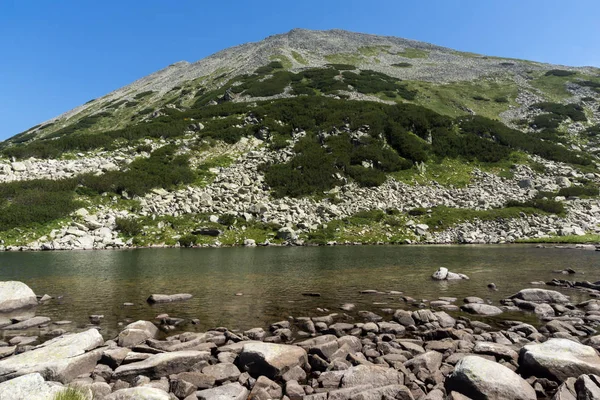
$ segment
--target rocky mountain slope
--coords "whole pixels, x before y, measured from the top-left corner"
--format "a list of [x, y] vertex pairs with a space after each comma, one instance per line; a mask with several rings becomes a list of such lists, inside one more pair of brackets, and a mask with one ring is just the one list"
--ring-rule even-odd
[[592, 67], [575, 68], [465, 53], [417, 41], [339, 31], [293, 31], [225, 50], [194, 63], [179, 62], [0, 143], [0, 238], [5, 249], [113, 248], [126, 246], [309, 243], [494, 243], [520, 240], [596, 242], [599, 226], [598, 158], [600, 126], [600, 70]]

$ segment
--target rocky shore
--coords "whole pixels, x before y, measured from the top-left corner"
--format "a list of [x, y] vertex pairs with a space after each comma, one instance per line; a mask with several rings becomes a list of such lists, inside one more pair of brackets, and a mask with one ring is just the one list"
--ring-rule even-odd
[[[152, 399], [237, 399], [328, 400], [413, 399], [417, 400], [470, 399], [600, 399], [600, 338], [595, 329], [600, 323], [600, 284], [555, 279], [547, 284], [582, 290], [589, 295], [589, 300], [575, 304], [564, 293], [540, 288], [527, 288], [493, 306], [474, 296], [461, 300], [446, 297], [422, 303], [404, 295], [406, 308], [357, 312], [358, 320], [348, 315], [356, 307], [352, 304], [341, 305], [339, 310], [318, 309], [318, 316], [293, 316], [265, 327], [258, 327], [244, 331], [219, 327], [202, 332], [187, 332], [181, 329], [183, 320], [160, 314], [155, 321], [135, 321], [124, 327], [116, 337], [104, 338], [96, 328], [68, 333], [60, 328], [62, 321], [51, 322], [48, 318], [25, 313], [39, 302], [33, 291], [21, 282], [0, 282], [0, 311], [8, 317], [0, 318], [0, 331], [7, 342], [0, 342], [0, 400], [51, 400], [68, 387], [76, 389], [82, 399], [107, 400]], [[525, 321], [536, 315], [539, 322], [489, 319], [485, 316], [520, 310]], [[148, 301], [186, 301], [191, 295], [152, 295]], [[47, 328], [44, 340], [31, 336], [31, 329]], [[92, 323], [103, 316], [92, 316]]]

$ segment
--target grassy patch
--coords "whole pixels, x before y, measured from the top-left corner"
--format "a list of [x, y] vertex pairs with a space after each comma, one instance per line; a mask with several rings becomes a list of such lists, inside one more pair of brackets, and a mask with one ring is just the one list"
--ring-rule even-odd
[[425, 164], [425, 168], [423, 173], [415, 167], [407, 170], [398, 171], [391, 174], [395, 179], [408, 184], [428, 185], [433, 180], [446, 187], [467, 187], [472, 181], [474, 165], [468, 162], [460, 160], [445, 159], [438, 163], [434, 162], [429, 162]]
[[348, 64], [357, 65], [363, 62], [365, 58], [360, 54], [342, 53], [327, 55], [324, 57], [329, 63], [333, 63]]
[[411, 48], [406, 48], [404, 51], [396, 53], [396, 55], [401, 56], [406, 58], [417, 59], [421, 59], [428, 58], [429, 54], [428, 52], [423, 50]]
[[540, 90], [547, 96], [549, 100], [556, 101], [560, 101], [572, 96], [566, 88], [566, 84], [570, 81], [572, 81], [573, 76], [559, 76], [542, 74], [529, 82], [534, 87]]
[[287, 69], [292, 68], [293, 65], [289, 58], [284, 55], [272, 55], [271, 57], [270, 55], [270, 60], [275, 61], [279, 61], [283, 67], [283, 68]]
[[69, 387], [55, 395], [52, 400], [87, 400], [87, 398], [84, 394], [83, 392], [76, 388]]
[[295, 51], [292, 51], [292, 56], [297, 63], [304, 65], [308, 65], [308, 60], [307, 60], [299, 53]]
[[389, 53], [389, 48], [392, 46], [363, 46], [365, 47], [360, 47], [358, 50], [361, 55], [368, 57], [374, 57], [379, 55], [383, 53]]
[[[509, 109], [510, 105], [516, 105], [515, 100], [518, 94], [518, 89], [515, 83], [511, 81], [500, 82], [491, 80], [480, 80], [476, 82], [458, 82], [446, 84], [436, 84], [420, 81], [408, 82], [407, 86], [412, 89], [416, 89], [419, 94], [415, 102], [442, 114], [456, 117], [467, 114], [466, 108], [473, 110], [476, 114], [494, 119], [498, 118], [499, 114]], [[484, 97], [493, 101], [480, 101]]]

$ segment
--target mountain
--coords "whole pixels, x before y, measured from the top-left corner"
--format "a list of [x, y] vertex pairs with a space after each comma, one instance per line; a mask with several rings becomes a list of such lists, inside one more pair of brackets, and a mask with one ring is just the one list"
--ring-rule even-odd
[[57, 249], [190, 244], [315, 243], [509, 242], [519, 240], [595, 240], [598, 232], [598, 160], [600, 124], [600, 70], [592, 67], [569, 67], [467, 53], [416, 41], [336, 30], [316, 31], [298, 30], [227, 49], [194, 63], [179, 62], [1, 142], [0, 146], [0, 237], [7, 248]]

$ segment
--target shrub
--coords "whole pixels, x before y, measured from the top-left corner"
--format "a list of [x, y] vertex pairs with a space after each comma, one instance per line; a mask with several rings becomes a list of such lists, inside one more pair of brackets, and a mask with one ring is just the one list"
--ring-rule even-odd
[[225, 226], [233, 226], [236, 222], [237, 219], [236, 219], [235, 215], [231, 214], [224, 214], [219, 217], [219, 223]]
[[412, 67], [412, 64], [407, 62], [400, 62], [402, 63], [397, 63], [391, 64], [391, 66], [401, 68], [407, 68]]
[[561, 188], [558, 193], [559, 196], [570, 197], [595, 197], [600, 195], [600, 189], [596, 186], [572, 186], [567, 188]]
[[547, 213], [559, 215], [563, 215], [565, 212], [565, 208], [563, 203], [554, 200], [538, 199], [532, 199], [532, 200], [521, 202], [514, 200], [507, 202], [506, 207], [516, 207], [535, 208]]
[[417, 216], [426, 215], [427, 213], [427, 209], [420, 207], [416, 208], [414, 208], [408, 211], [408, 214], [411, 216]]
[[5, 231], [12, 228], [44, 224], [67, 216], [82, 205], [74, 199], [74, 191], [76, 184], [74, 179], [57, 180], [44, 179], [40, 180], [20, 181], [0, 184], [0, 231]]
[[499, 96], [493, 99], [497, 103], [508, 103], [509, 101], [509, 99], [505, 96]]
[[576, 74], [576, 72], [558, 69], [554, 69], [547, 71], [545, 74], [545, 76], [550, 76], [565, 77], [572, 76]]
[[487, 98], [479, 95], [476, 95], [472, 97], [474, 100], [479, 101], [489, 101], [491, 100]]
[[134, 99], [138, 100], [148, 96], [154, 93], [152, 90], [148, 90], [150, 91], [145, 91], [137, 94], [137, 95], [134, 96]]
[[179, 238], [179, 243], [181, 247], [190, 247], [194, 246], [197, 242], [198, 239], [196, 235], [192, 234], [186, 234]]
[[567, 104], [565, 105], [557, 103], [545, 102], [537, 103], [530, 106], [531, 109], [539, 109], [545, 112], [553, 114], [557, 116], [563, 117], [563, 120], [568, 117], [574, 121], [587, 121], [583, 107], [577, 104]]
[[127, 236], [135, 236], [140, 234], [142, 230], [142, 225], [137, 219], [133, 218], [117, 218], [115, 222], [116, 224], [116, 230]]

